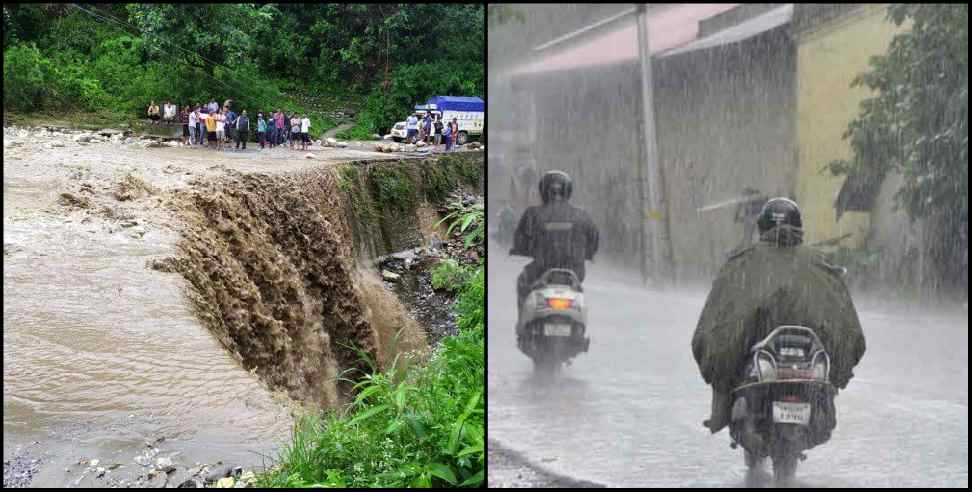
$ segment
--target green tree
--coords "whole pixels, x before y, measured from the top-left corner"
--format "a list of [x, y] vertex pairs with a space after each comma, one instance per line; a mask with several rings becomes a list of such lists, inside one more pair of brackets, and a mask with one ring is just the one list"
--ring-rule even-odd
[[833, 175], [863, 175], [875, 186], [891, 171], [900, 172], [905, 181], [895, 196], [895, 205], [904, 209], [912, 220], [927, 219], [937, 235], [929, 249], [945, 283], [964, 282], [967, 290], [967, 266], [964, 274], [956, 266], [967, 260], [968, 170], [968, 4], [892, 4], [888, 10], [888, 19], [898, 25], [910, 20], [912, 29], [894, 36], [886, 55], [872, 57], [870, 70], [854, 79], [852, 87], [866, 86], [879, 94], [862, 102], [860, 115], [850, 123], [843, 137], [850, 141], [853, 152], [851, 159], [831, 162], [828, 167]]

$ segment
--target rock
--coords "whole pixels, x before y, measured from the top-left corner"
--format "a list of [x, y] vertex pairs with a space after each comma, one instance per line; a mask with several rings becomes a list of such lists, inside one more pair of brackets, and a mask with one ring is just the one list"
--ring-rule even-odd
[[377, 134], [372, 134], [372, 139], [377, 140], [378, 140], [382, 139], [381, 135]]
[[326, 139], [327, 145], [332, 146], [336, 145], [338, 141], [336, 138], [332, 137], [329, 137]]
[[170, 141], [166, 144], [170, 147], [179, 147], [181, 146], [180, 142], [174, 141]]
[[73, 139], [77, 142], [86, 142], [84, 143], [91, 141], [93, 137], [91, 134], [84, 133], [77, 136]]
[[382, 270], [382, 276], [384, 280], [391, 281], [397, 281], [400, 277], [400, 275], [394, 273], [387, 270]]
[[156, 460], [155, 468], [160, 471], [167, 473], [176, 469], [172, 462], [171, 458], [161, 457]]
[[320, 147], [321, 145], [322, 147], [322, 141], [320, 140], [316, 140], [315, 142], [316, 146]]
[[312, 159], [314, 158], [314, 154], [310, 153], [306, 153], [304, 157], [307, 159]]
[[63, 142], [59, 141], [54, 141], [49, 143], [49, 147], [51, 148], [58, 147], [65, 147], [65, 145]]
[[472, 150], [474, 150], [482, 146], [479, 142], [471, 142], [467, 144], [466, 143], [466, 148]]
[[381, 138], [385, 140], [392, 140], [393, 138], [391, 134], [387, 134], [382, 137]]
[[102, 129], [96, 132], [97, 134], [106, 136], [111, 137], [116, 135], [120, 135], [123, 133], [121, 130], [111, 129]]
[[404, 151], [407, 152], [411, 152], [415, 150], [416, 148], [414, 144], [406, 144], [404, 147]]
[[215, 469], [206, 476], [206, 481], [210, 482], [214, 482], [222, 478], [231, 476], [234, 468], [235, 467], [228, 465]]
[[225, 477], [218, 480], [215, 487], [218, 488], [233, 488], [236, 480], [232, 477]]
[[348, 142], [342, 141], [338, 141], [335, 145], [340, 148], [344, 148], [348, 147]]
[[417, 148], [418, 147], [422, 147], [426, 146], [426, 143], [424, 141], [420, 141], [415, 144]]

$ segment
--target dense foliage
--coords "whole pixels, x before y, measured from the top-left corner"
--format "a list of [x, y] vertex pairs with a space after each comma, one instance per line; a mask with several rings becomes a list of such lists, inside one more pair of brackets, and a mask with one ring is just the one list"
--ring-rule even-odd
[[851, 122], [844, 137], [850, 141], [853, 151], [852, 159], [832, 162], [829, 166], [832, 174], [858, 176], [876, 185], [891, 171], [901, 173], [905, 181], [895, 196], [896, 202], [913, 220], [926, 219], [932, 224], [933, 236], [929, 249], [946, 283], [967, 285], [968, 149], [968, 4], [891, 4], [887, 17], [896, 24], [910, 23], [910, 29], [895, 36], [886, 55], [872, 57], [870, 71], [857, 76], [852, 86], [865, 86], [878, 94], [862, 102], [860, 115]]
[[331, 110], [364, 102], [358, 113], [358, 134], [384, 131], [407, 114], [411, 107], [433, 95], [484, 96], [484, 6], [478, 5], [434, 4], [84, 4], [25, 4], [4, 6], [4, 109], [17, 111], [108, 110], [140, 118], [150, 101], [170, 99], [183, 103], [231, 99], [248, 109], [310, 110], [283, 94], [296, 88], [317, 95], [341, 95], [327, 100]]

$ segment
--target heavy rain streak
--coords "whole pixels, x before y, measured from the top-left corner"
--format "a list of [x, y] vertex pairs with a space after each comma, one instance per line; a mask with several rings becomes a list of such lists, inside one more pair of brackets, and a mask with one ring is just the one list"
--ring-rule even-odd
[[488, 369], [489, 486], [571, 485], [637, 486], [968, 487], [968, 5], [766, 4], [651, 4], [647, 5], [490, 5], [488, 13], [489, 174]]

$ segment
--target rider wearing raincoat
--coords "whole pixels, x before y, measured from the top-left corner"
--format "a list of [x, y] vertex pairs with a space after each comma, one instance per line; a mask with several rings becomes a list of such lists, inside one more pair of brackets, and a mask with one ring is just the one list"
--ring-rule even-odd
[[730, 413], [730, 393], [753, 345], [764, 338], [777, 326], [788, 324], [806, 326], [814, 330], [831, 357], [830, 381], [835, 387], [844, 389], [853, 375], [852, 368], [860, 361], [865, 349], [864, 337], [856, 311], [839, 269], [828, 264], [821, 253], [802, 244], [803, 233], [801, 217], [796, 203], [784, 198], [773, 198], [763, 207], [758, 220], [760, 242], [733, 253], [721, 270], [708, 297], [692, 340], [692, 351], [703, 378], [713, 388], [712, 417], [704, 423], [714, 433], [728, 425]]

